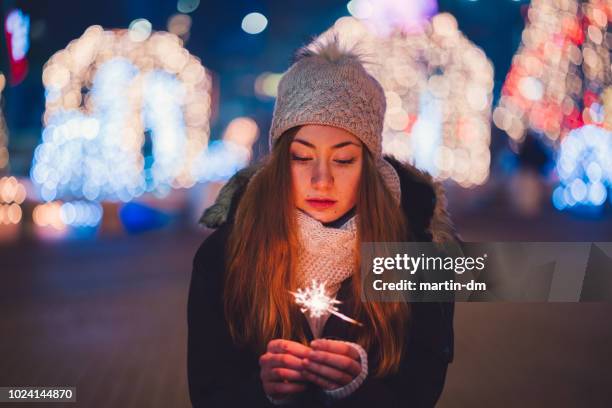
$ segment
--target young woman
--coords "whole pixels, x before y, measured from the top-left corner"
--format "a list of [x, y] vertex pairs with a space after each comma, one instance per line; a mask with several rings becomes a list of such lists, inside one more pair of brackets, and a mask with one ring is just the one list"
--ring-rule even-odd
[[[360, 242], [443, 241], [455, 238], [445, 210], [441, 189], [425, 174], [382, 154], [381, 141], [386, 98], [380, 84], [367, 73], [358, 54], [342, 49], [335, 38], [327, 42], [320, 40], [301, 50], [280, 83], [270, 133], [271, 154], [260, 163], [239, 172], [223, 187], [214, 205], [206, 211], [201, 222], [216, 229], [203, 243], [195, 255], [188, 304], [188, 376], [191, 401], [195, 407], [261, 407], [283, 405], [291, 407], [343, 406], [348, 407], [427, 407], [435, 405], [444, 385], [447, 367], [453, 356], [453, 303], [361, 302], [359, 255]], [[314, 280], [325, 283], [329, 294], [340, 300], [339, 311], [361, 322], [363, 326], [353, 325], [331, 315], [322, 325], [300, 311], [291, 292], [309, 285]]]

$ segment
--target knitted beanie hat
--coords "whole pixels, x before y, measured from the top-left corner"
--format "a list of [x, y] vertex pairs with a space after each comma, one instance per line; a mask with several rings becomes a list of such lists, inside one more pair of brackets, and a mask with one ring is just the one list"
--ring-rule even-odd
[[399, 178], [396, 171], [382, 156], [382, 134], [386, 103], [385, 95], [380, 83], [365, 70], [360, 55], [341, 46], [337, 34], [325, 38], [321, 36], [297, 52], [295, 62], [284, 74], [279, 84], [269, 136], [269, 145], [271, 149], [284, 132], [296, 126], [310, 124], [334, 126], [346, 130], [361, 140], [373, 156], [377, 167], [387, 187], [399, 205], [401, 194]]

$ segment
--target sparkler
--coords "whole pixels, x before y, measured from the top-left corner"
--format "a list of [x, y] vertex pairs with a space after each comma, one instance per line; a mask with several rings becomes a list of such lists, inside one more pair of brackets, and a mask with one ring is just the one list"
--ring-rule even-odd
[[337, 316], [343, 320], [356, 325], [362, 326], [363, 324], [339, 312], [336, 305], [342, 303], [334, 297], [328, 296], [326, 291], [325, 282], [318, 283], [313, 278], [311, 285], [303, 289], [299, 288], [296, 292], [289, 292], [294, 295], [296, 304], [299, 306], [302, 313], [307, 313], [314, 323], [315, 328], [312, 333], [316, 339], [322, 330], [321, 325], [327, 320], [323, 319], [330, 314]]

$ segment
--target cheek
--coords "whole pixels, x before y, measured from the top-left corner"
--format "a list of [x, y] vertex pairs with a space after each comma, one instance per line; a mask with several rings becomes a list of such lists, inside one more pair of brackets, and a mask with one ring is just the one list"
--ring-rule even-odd
[[305, 196], [306, 184], [308, 177], [304, 168], [301, 168], [297, 166], [291, 166], [291, 172], [293, 189], [293, 193], [295, 201], [298, 202], [302, 200]]
[[338, 188], [342, 195], [342, 199], [351, 205], [354, 205], [357, 199], [357, 195], [359, 187], [361, 176], [361, 169], [360, 168], [345, 172], [346, 173], [340, 178], [341, 182], [339, 188]]

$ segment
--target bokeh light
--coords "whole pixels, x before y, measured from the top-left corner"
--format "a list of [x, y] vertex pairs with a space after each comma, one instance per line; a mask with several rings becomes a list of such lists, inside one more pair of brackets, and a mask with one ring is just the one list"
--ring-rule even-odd
[[37, 205], [34, 207], [32, 215], [35, 225], [42, 227], [51, 227], [57, 230], [66, 230], [66, 224], [62, 220], [61, 213], [62, 203], [57, 201], [53, 201]]
[[140, 42], [144, 41], [150, 37], [152, 30], [152, 25], [148, 20], [144, 19], [137, 19], [132, 22], [129, 27], [129, 36], [132, 41], [136, 42]]
[[612, 186], [612, 132], [606, 130], [594, 125], [587, 125], [571, 131], [561, 142], [556, 168], [561, 184], [554, 190], [552, 198], [553, 205], [560, 210], [578, 205], [600, 206], [604, 204]]
[[175, 14], [169, 18], [167, 27], [169, 32], [178, 36], [186, 41], [189, 37], [189, 35], [192, 23], [192, 20], [190, 16], [185, 14]]
[[182, 13], [190, 13], [196, 10], [200, 4], [200, 0], [179, 0], [177, 3], [177, 10]]
[[0, 71], [0, 172], [7, 169], [9, 164], [8, 139], [8, 129], [6, 125], [2, 108], [4, 104], [2, 94], [6, 84], [6, 78], [4, 74]]
[[226, 179], [243, 167], [250, 161], [252, 153], [252, 146], [258, 137], [260, 132], [256, 123], [253, 119], [245, 117], [239, 117], [232, 120], [225, 129], [222, 140], [213, 142], [207, 151], [202, 152], [194, 168], [194, 175], [201, 181], [216, 181]]
[[258, 34], [264, 31], [267, 26], [268, 22], [267, 18], [262, 14], [257, 12], [253, 12], [248, 14], [243, 18], [242, 22], [241, 27], [246, 33], [253, 34]]
[[592, 124], [612, 129], [609, 122], [610, 110], [604, 110], [603, 96], [610, 83], [610, 40], [607, 28], [611, 13], [610, 2], [598, 0], [579, 2], [575, 0], [554, 1], [544, 0], [533, 0], [530, 5], [527, 24], [522, 34], [522, 43], [513, 60], [502, 90], [502, 95], [493, 115], [495, 125], [506, 132], [514, 141], [522, 142], [528, 129], [544, 136], [553, 147], [573, 129]]
[[493, 66], [482, 51], [461, 34], [454, 17], [447, 13], [441, 13], [424, 22], [421, 30], [406, 32], [400, 27], [386, 35], [375, 32], [366, 23], [351, 17], [341, 17], [323, 37], [337, 33], [343, 46], [351, 47], [358, 43], [359, 50], [367, 54], [371, 64], [366, 64], [366, 68], [381, 84], [385, 90], [387, 106], [383, 135], [383, 151], [427, 171], [440, 180], [451, 179], [463, 187], [470, 187], [482, 184], [488, 179], [490, 160], [490, 122], [493, 82]]
[[146, 192], [166, 193], [172, 188], [191, 187], [197, 180], [193, 173], [195, 162], [208, 147], [211, 80], [209, 74], [198, 59], [183, 48], [181, 41], [176, 35], [158, 31], [144, 41], [134, 42], [128, 30], [104, 31], [100, 26], [92, 26], [79, 38], [52, 56], [45, 66], [43, 73], [46, 97], [42, 142], [35, 150], [31, 178], [40, 187], [42, 199], [49, 202], [60, 197], [93, 201], [105, 199], [128, 201]]
[[25, 186], [12, 176], [7, 176], [0, 178], [0, 225], [5, 224], [16, 224], [20, 222], [22, 218], [22, 212], [21, 205], [24, 201], [26, 197], [26, 191]]
[[100, 223], [103, 212], [102, 207], [98, 202], [77, 201], [73, 202], [69, 202], [63, 203], [60, 207], [60, 219], [64, 224], [79, 227], [94, 227]]
[[352, 0], [347, 3], [347, 9], [352, 16], [359, 19], [368, 26], [369, 29], [381, 35], [388, 35], [394, 31], [398, 31], [408, 32], [422, 29], [422, 27], [437, 11], [437, 1], [433, 0], [405, 1], [406, 0]]
[[273, 98], [277, 96], [277, 91], [280, 80], [282, 78], [282, 74], [266, 72], [264, 72], [257, 77], [254, 85], [256, 94], [260, 96], [268, 97]]
[[16, 61], [25, 59], [27, 53], [30, 45], [29, 39], [30, 23], [30, 17], [18, 9], [15, 9], [10, 11], [5, 21], [5, 29], [11, 42], [10, 46], [11, 58]]

